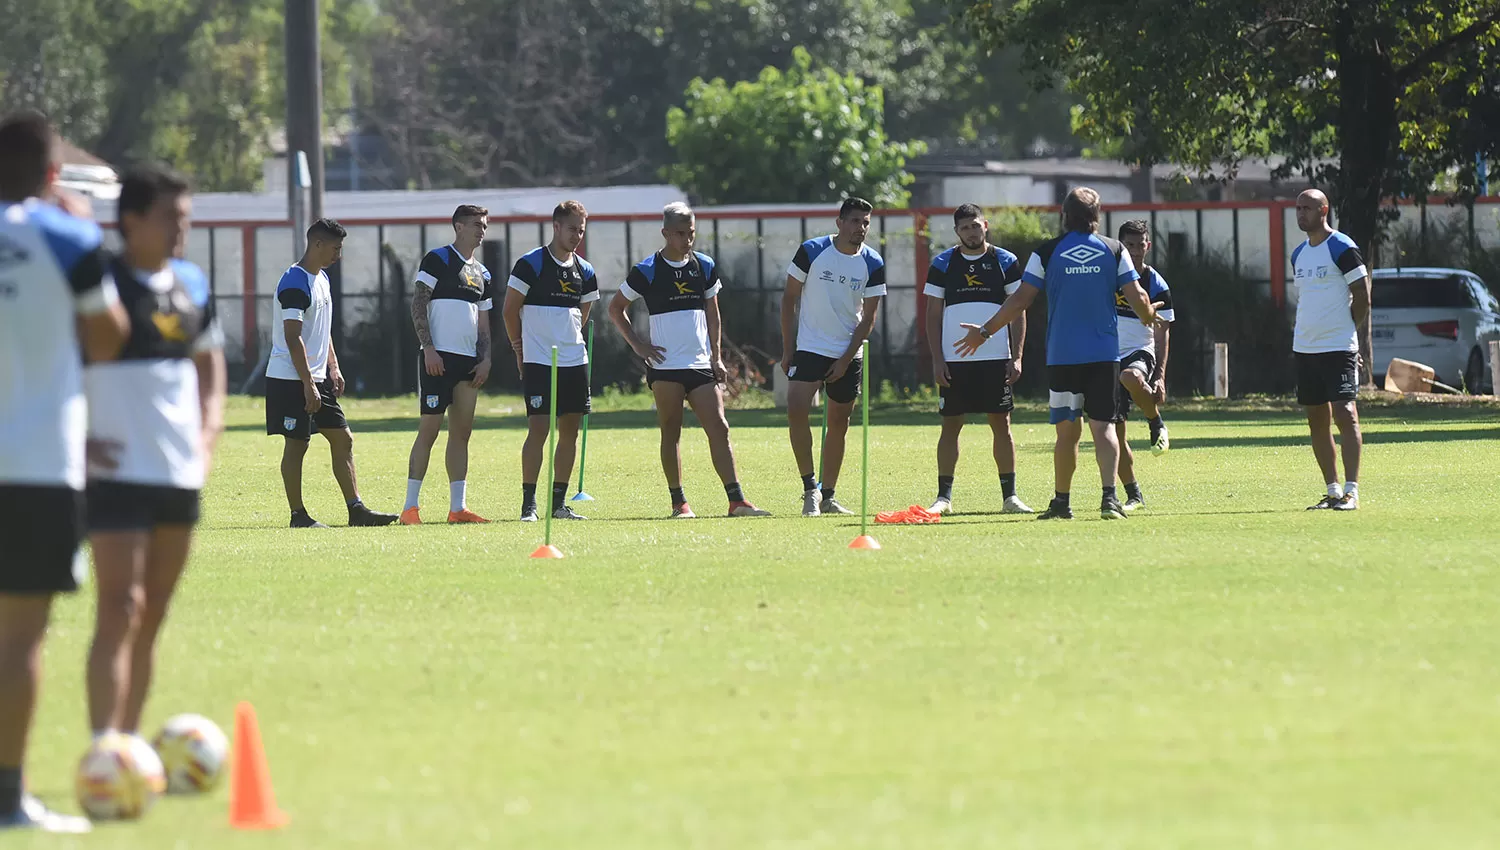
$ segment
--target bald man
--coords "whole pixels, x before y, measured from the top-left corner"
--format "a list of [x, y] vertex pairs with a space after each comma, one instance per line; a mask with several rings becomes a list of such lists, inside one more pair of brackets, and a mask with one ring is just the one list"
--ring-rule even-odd
[[[1361, 361], [1360, 328], [1368, 335], [1371, 283], [1367, 269], [1354, 241], [1328, 225], [1329, 202], [1324, 192], [1307, 189], [1296, 201], [1297, 224], [1307, 237], [1292, 253], [1291, 262], [1298, 294], [1294, 332], [1294, 348], [1298, 379], [1298, 401], [1307, 412], [1313, 451], [1325, 481], [1326, 495], [1308, 510], [1357, 511], [1359, 504], [1357, 483], [1363, 446], [1356, 405]], [[1340, 488], [1335, 447], [1331, 425], [1339, 429], [1346, 483]]]

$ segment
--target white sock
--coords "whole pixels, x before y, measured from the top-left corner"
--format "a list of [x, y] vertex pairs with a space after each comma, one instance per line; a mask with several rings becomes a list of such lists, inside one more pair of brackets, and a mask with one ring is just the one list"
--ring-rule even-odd
[[458, 512], [466, 509], [466, 480], [455, 481], [450, 483], [450, 512]]
[[421, 479], [408, 479], [407, 483], [406, 500], [403, 509], [417, 508], [419, 504], [420, 491], [423, 483]]
[[1329, 497], [1336, 499], [1342, 498], [1343, 492], [1339, 484], [1335, 481], [1327, 485], [1327, 492]]
[[1345, 486], [1344, 491], [1344, 496], [1358, 497], [1358, 486], [1356, 481], [1348, 481]]

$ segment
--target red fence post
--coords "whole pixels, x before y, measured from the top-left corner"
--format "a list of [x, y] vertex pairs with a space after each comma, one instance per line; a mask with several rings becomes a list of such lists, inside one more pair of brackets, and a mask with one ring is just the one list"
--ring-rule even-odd
[[922, 383], [928, 380], [932, 372], [930, 351], [926, 330], [926, 303], [923, 290], [930, 263], [930, 245], [928, 235], [928, 216], [919, 212], [914, 215], [913, 220], [915, 245], [914, 246], [915, 266], [916, 330], [915, 338], [916, 342], [917, 382]]
[[242, 300], [242, 327], [245, 365], [252, 370], [258, 363], [258, 333], [256, 291], [256, 226], [246, 223], [242, 228], [242, 269], [243, 277]]
[[1285, 206], [1283, 202], [1272, 201], [1268, 209], [1268, 238], [1270, 283], [1271, 295], [1274, 305], [1279, 309], [1284, 307], [1286, 292], [1286, 273], [1287, 265], [1285, 249]]

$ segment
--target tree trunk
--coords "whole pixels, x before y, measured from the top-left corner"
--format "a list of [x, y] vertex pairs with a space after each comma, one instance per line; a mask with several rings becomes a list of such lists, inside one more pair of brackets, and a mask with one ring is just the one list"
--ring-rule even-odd
[[[1334, 189], [1338, 228], [1354, 241], [1367, 261], [1372, 263], [1378, 239], [1386, 171], [1392, 161], [1397, 134], [1395, 74], [1391, 58], [1375, 31], [1357, 31], [1353, 12], [1347, 5], [1339, 12], [1335, 27], [1335, 44], [1338, 56], [1340, 173]], [[1358, 330], [1362, 357], [1361, 382], [1372, 382], [1369, 319]]]

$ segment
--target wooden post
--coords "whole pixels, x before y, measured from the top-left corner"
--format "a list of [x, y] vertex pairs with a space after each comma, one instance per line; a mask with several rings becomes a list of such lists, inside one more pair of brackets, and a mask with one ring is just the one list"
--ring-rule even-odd
[[1214, 343], [1214, 393], [1216, 399], [1227, 399], [1229, 395], [1229, 348], [1227, 343]]
[[1491, 394], [1496, 395], [1500, 395], [1500, 341], [1492, 341], [1488, 343], [1489, 351], [1489, 358], [1491, 373]]

